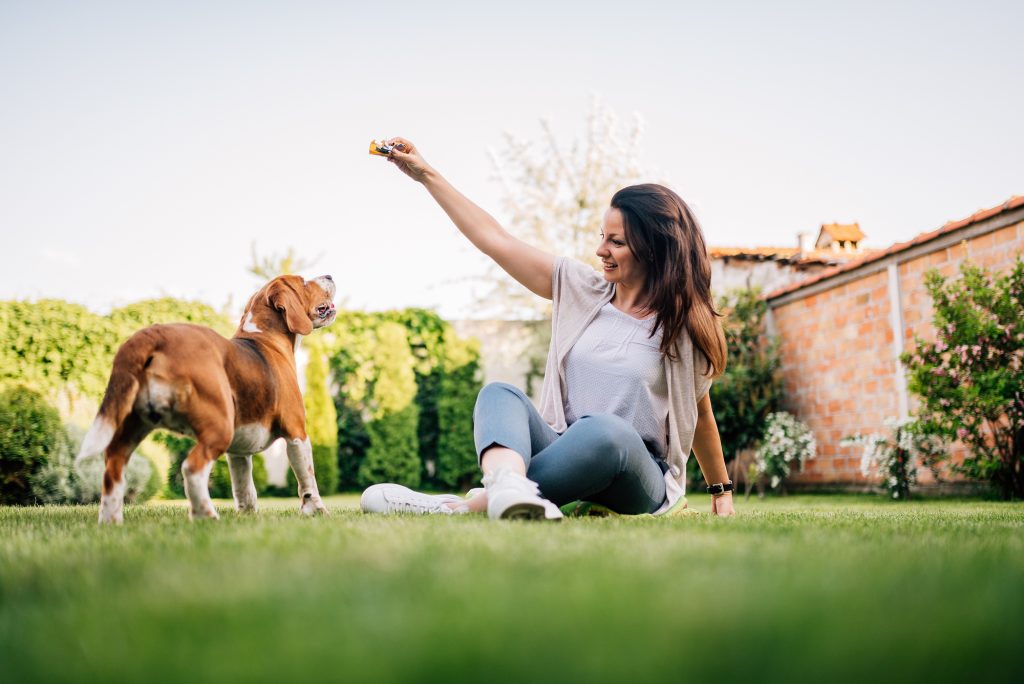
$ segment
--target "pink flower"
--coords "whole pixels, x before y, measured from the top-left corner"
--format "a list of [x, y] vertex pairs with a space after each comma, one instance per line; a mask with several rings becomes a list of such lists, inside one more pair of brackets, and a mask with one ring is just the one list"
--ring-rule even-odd
[[934, 375], [941, 377], [945, 377], [946, 373], [944, 369], [940, 367], [936, 367], [933, 371]]
[[958, 439], [963, 440], [968, 434], [967, 429], [963, 427], [959, 427], [956, 432]]

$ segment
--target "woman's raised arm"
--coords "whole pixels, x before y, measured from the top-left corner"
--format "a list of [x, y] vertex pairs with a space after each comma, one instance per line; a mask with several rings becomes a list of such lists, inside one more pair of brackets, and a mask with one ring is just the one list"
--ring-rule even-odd
[[547, 299], [552, 299], [552, 278], [555, 260], [555, 256], [526, 243], [507, 232], [491, 215], [467, 198], [424, 161], [417, 148], [410, 141], [396, 137], [386, 142], [394, 147], [388, 159], [407, 175], [424, 186], [461, 232], [482, 252], [492, 259], [513, 278], [536, 294]]

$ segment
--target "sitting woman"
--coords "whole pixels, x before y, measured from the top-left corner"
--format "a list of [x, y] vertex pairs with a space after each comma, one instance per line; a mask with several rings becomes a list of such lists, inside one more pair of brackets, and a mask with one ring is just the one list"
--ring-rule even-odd
[[596, 503], [622, 514], [664, 513], [685, 506], [685, 465], [692, 448], [713, 496], [712, 513], [733, 515], [732, 490], [708, 393], [712, 379], [723, 372], [727, 356], [724, 334], [710, 295], [710, 265], [701, 229], [681, 197], [664, 186], [649, 184], [624, 187], [612, 197], [596, 252], [603, 265], [602, 274], [574, 259], [553, 256], [510, 235], [496, 220], [454, 188], [427, 163], [410, 140], [389, 139], [389, 161], [424, 186], [458, 228], [479, 249], [528, 290], [553, 302], [551, 341], [538, 411], [520, 389], [501, 383], [488, 384], [479, 394], [474, 413], [474, 436], [485, 489], [471, 498], [425, 495], [395, 484], [377, 484], [364, 491], [361, 503], [365, 512], [384, 513], [409, 512], [445, 514], [486, 511], [491, 518], [561, 519], [560, 506], [577, 500]]

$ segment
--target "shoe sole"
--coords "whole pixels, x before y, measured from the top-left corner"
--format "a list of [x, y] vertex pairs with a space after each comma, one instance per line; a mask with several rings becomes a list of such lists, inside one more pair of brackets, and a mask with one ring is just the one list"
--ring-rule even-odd
[[555, 522], [560, 521], [562, 518], [547, 518], [545, 514], [545, 508], [541, 505], [529, 503], [523, 503], [519, 504], [514, 504], [501, 513], [500, 518], [506, 520], [540, 520], [544, 521], [549, 520]]

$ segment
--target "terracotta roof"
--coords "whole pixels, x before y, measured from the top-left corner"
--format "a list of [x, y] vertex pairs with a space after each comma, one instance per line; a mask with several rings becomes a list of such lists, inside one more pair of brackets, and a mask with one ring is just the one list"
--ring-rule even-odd
[[873, 252], [856, 260], [833, 267], [808, 278], [778, 289], [764, 296], [767, 301], [804, 288], [813, 284], [856, 269], [862, 266], [935, 239], [952, 232], [994, 217], [1002, 213], [1024, 206], [1024, 195], [1015, 195], [1000, 205], [978, 211], [964, 219], [949, 221], [938, 229], [920, 234], [908, 241], [897, 243], [886, 249]]
[[714, 259], [731, 259], [755, 261], [779, 261], [799, 265], [822, 264], [839, 264], [867, 254], [869, 250], [850, 253], [836, 252], [830, 249], [818, 250], [812, 250], [801, 253], [797, 247], [713, 247], [708, 248], [709, 258]]
[[835, 224], [822, 224], [820, 229], [818, 241], [820, 241], [822, 233], [828, 234], [834, 241], [850, 241], [857, 242], [865, 237], [860, 228], [859, 223], [844, 224], [833, 223]]
[[708, 251], [711, 258], [724, 258], [735, 257], [739, 258], [748, 257], [787, 258], [791, 257], [799, 251], [794, 247], [710, 247]]

